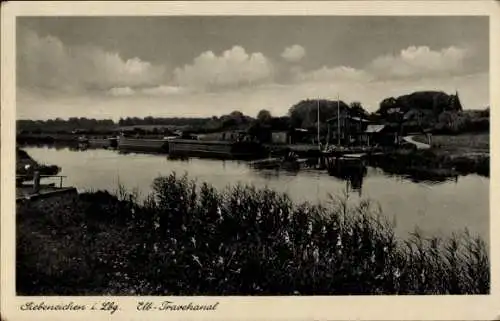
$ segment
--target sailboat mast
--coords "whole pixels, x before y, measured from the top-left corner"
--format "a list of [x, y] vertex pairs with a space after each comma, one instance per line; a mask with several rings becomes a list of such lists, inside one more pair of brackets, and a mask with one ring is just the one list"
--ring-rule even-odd
[[320, 144], [320, 113], [319, 108], [320, 110], [319, 103], [319, 98], [317, 101], [317, 132], [318, 148], [321, 149]]
[[337, 118], [338, 122], [337, 126], [338, 146], [340, 146], [340, 106], [339, 95], [337, 95]]

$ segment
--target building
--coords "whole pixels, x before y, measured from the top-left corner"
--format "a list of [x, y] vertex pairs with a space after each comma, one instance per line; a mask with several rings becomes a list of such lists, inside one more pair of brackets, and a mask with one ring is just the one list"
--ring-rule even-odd
[[360, 135], [362, 135], [366, 129], [369, 123], [368, 120], [361, 117], [352, 116], [348, 115], [343, 111], [340, 115], [340, 120], [338, 117], [334, 117], [327, 120], [328, 128], [327, 140], [333, 144], [337, 144], [339, 141], [341, 145], [349, 145], [353, 144], [360, 143]]
[[288, 132], [286, 131], [275, 131], [271, 133], [271, 142], [274, 144], [285, 144], [289, 143], [289, 138], [290, 136]]
[[395, 145], [399, 144], [400, 138], [396, 127], [385, 124], [369, 124], [364, 132], [361, 136], [361, 141], [363, 145], [372, 146], [378, 145], [382, 146]]

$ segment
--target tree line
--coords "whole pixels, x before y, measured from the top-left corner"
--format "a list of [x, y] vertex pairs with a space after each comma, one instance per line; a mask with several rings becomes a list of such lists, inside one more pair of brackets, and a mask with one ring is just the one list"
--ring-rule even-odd
[[489, 108], [474, 111], [468, 110], [463, 110], [458, 95], [448, 95], [442, 92], [422, 91], [394, 98], [390, 97], [382, 100], [377, 110], [370, 113], [358, 102], [347, 103], [343, 101], [304, 99], [289, 108], [287, 115], [277, 117], [273, 115], [266, 109], [260, 110], [255, 117], [244, 114], [240, 111], [234, 111], [226, 115], [207, 117], [131, 117], [121, 118], [116, 122], [111, 119], [97, 119], [81, 117], [75, 117], [65, 120], [60, 118], [45, 120], [17, 120], [17, 127], [18, 133], [60, 133], [83, 132], [97, 133], [102, 132], [114, 132], [126, 128], [149, 132], [165, 132], [165, 127], [180, 128], [184, 131], [195, 133], [206, 133], [230, 130], [245, 130], [256, 133], [268, 130], [289, 130], [295, 128], [316, 129], [319, 119], [321, 132], [326, 131], [326, 121], [337, 116], [338, 112], [344, 115], [364, 118], [377, 123], [396, 123], [404, 127], [412, 128], [429, 129], [441, 133], [454, 133], [489, 130]]

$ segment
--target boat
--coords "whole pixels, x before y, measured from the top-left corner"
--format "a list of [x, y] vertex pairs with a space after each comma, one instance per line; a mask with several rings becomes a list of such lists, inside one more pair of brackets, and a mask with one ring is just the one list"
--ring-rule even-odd
[[169, 141], [177, 137], [165, 137], [160, 139], [142, 138], [133, 138], [122, 136], [120, 136], [118, 140], [118, 149], [122, 151], [140, 151], [144, 152], [165, 153], [169, 153]]
[[283, 159], [278, 157], [269, 157], [271, 158], [261, 159], [249, 162], [248, 165], [251, 167], [262, 169], [271, 169], [280, 167], [282, 162], [283, 162]]
[[298, 169], [309, 161], [305, 158], [293, 160], [286, 160], [282, 158], [265, 158], [267, 159], [262, 159], [249, 162], [249, 166], [254, 168], [261, 169]]
[[79, 136], [76, 141], [80, 144], [88, 143], [89, 141], [89, 139], [85, 136]]
[[114, 137], [111, 137], [107, 138], [90, 138], [88, 139], [88, 143], [89, 147], [94, 148], [116, 148], [118, 145], [118, 138]]
[[186, 157], [202, 157], [222, 159], [253, 159], [261, 157], [266, 153], [265, 149], [260, 143], [249, 141], [211, 141], [184, 139], [174, 139], [168, 141], [168, 151], [171, 156]]
[[344, 154], [342, 155], [337, 155], [325, 157], [325, 164], [328, 172], [332, 175], [341, 175], [353, 173], [362, 172], [366, 169], [366, 154]]

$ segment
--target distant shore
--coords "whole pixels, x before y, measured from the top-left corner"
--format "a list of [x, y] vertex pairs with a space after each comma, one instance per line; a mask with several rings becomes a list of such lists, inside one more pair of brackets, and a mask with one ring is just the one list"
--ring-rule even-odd
[[[477, 174], [489, 177], [490, 167], [489, 142], [489, 134], [478, 134], [474, 135], [442, 135], [434, 137], [432, 147], [427, 150], [411, 150], [392, 148], [388, 148], [381, 155], [370, 157], [369, 165], [379, 167], [390, 173], [403, 175], [407, 174], [423, 178], [430, 178], [449, 177], [458, 175]], [[18, 140], [19, 146], [52, 146], [67, 147], [78, 149], [77, 137], [64, 135], [59, 138], [47, 139], [42, 135], [37, 138]], [[302, 150], [305, 157], [319, 157], [315, 145], [293, 145]], [[283, 145], [269, 145], [265, 146], [270, 152], [280, 154], [287, 150]], [[426, 138], [422, 136], [416, 136], [414, 140], [426, 142]]]

